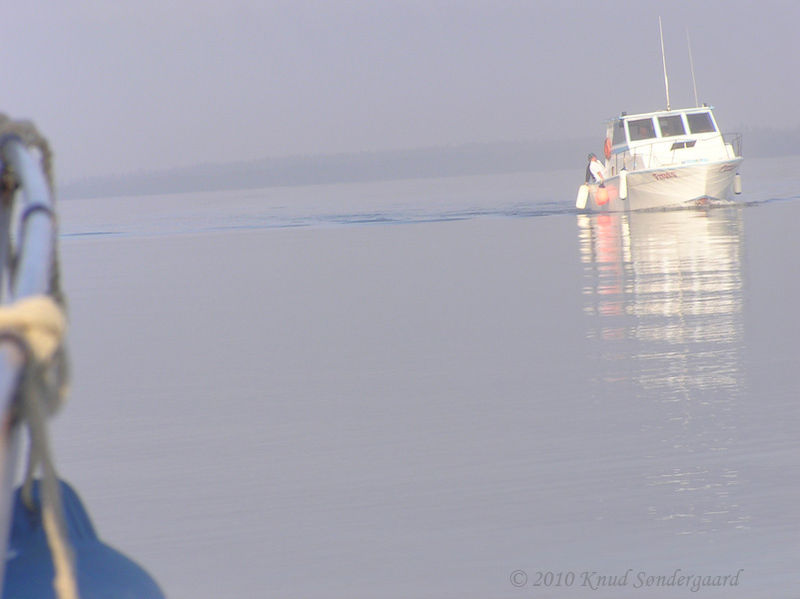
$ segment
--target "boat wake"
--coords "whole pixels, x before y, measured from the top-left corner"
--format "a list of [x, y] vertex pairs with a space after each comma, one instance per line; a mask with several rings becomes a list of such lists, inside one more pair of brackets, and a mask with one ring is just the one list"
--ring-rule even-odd
[[278, 229], [315, 228], [403, 225], [465, 221], [477, 219], [522, 219], [571, 214], [576, 212], [572, 206], [560, 201], [522, 203], [491, 208], [478, 206], [462, 208], [438, 206], [435, 210], [407, 206], [401, 207], [389, 207], [372, 211], [311, 211], [303, 213], [290, 207], [283, 207], [262, 212], [257, 210], [247, 209], [237, 213], [224, 204], [212, 214], [199, 211], [184, 211], [180, 218], [151, 220], [146, 217], [125, 221], [119, 220], [111, 227], [107, 221], [101, 227], [94, 228], [88, 223], [75, 223], [62, 228], [61, 236], [64, 240], [95, 238], [157, 236], [181, 234], [198, 234], [219, 232]]
[[[300, 206], [289, 203], [279, 205], [265, 206], [255, 202], [246, 205], [222, 200], [200, 206], [188, 202], [180, 207], [171, 206], [165, 213], [123, 210], [113, 215], [107, 214], [96, 220], [91, 216], [102, 204], [102, 200], [92, 200], [92, 204], [85, 207], [86, 213], [70, 215], [62, 221], [60, 237], [65, 241], [121, 237], [125, 238], [199, 234], [280, 229], [314, 229], [347, 227], [410, 225], [429, 223], [441, 223], [487, 219], [531, 219], [581, 213], [569, 201], [536, 199], [529, 201], [517, 201], [491, 206], [489, 200], [483, 205], [479, 202], [459, 202], [459, 198], [453, 198], [426, 208], [409, 202], [381, 206], [374, 210], [365, 210], [363, 206], [331, 210], [321, 206]], [[646, 212], [664, 212], [686, 210], [707, 210], [736, 207], [753, 207], [775, 202], [797, 201], [800, 195], [787, 195], [783, 197], [770, 196], [746, 200], [712, 200], [650, 209]]]

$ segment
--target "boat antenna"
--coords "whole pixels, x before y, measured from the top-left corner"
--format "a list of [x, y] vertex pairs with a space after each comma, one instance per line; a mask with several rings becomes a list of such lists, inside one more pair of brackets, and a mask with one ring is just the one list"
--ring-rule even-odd
[[695, 73], [693, 64], [693, 60], [690, 39], [689, 31], [687, 26], [686, 30], [687, 42], [690, 64], [692, 79], [695, 102], [695, 107], [699, 106], [696, 84]]
[[665, 86], [667, 103], [667, 110], [670, 111], [669, 87], [666, 64], [664, 48], [663, 35], [661, 16], [659, 16], [659, 28], [661, 45], [662, 57], [662, 61], [664, 73]]

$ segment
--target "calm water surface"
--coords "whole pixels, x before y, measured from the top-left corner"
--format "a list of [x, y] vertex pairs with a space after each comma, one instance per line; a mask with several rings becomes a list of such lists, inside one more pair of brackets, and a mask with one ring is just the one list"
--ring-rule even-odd
[[[145, 564], [172, 598], [265, 597], [683, 597], [693, 593], [685, 587], [635, 587], [649, 575], [738, 576], [738, 587], [700, 589], [698, 595], [718, 597], [796, 597], [800, 592], [794, 561], [800, 549], [798, 347], [800, 178], [793, 174], [795, 160], [750, 160], [745, 166], [745, 193], [737, 205], [698, 210], [625, 215], [580, 215], [573, 210], [575, 172], [564, 172], [63, 202], [62, 255], [71, 310], [74, 389], [70, 402], [53, 423], [59, 471], [81, 491], [102, 537]], [[535, 586], [548, 573], [576, 576], [570, 586]], [[625, 586], [602, 586], [600, 577], [619, 580], [630, 570]]]

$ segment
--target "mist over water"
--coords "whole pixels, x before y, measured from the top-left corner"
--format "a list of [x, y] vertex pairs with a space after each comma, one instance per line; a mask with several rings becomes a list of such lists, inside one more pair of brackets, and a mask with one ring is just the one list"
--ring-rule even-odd
[[[792, 250], [800, 204], [793, 160], [745, 162], [745, 193], [735, 204], [708, 209], [632, 214], [583, 215], [572, 208], [582, 172], [558, 172], [71, 201], [61, 203], [63, 276], [70, 303], [74, 392], [53, 426], [59, 471], [77, 486], [96, 520], [100, 536], [144, 563], [171, 597], [349, 597], [686, 596], [687, 587], [634, 588], [637, 574], [719, 576], [740, 574], [737, 587], [701, 589], [711, 597], [795, 597], [799, 542], [797, 362], [800, 254]], [[583, 572], [621, 576], [632, 569], [627, 587], [587, 589]], [[536, 587], [537, 572], [575, 573], [573, 588]]]

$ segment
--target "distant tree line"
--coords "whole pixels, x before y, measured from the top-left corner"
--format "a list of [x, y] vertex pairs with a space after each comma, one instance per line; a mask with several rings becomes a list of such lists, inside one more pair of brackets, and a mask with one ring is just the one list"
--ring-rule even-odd
[[[59, 195], [65, 198], [140, 195], [304, 185], [332, 183], [457, 176], [527, 171], [540, 171], [575, 168], [577, 180], [582, 178], [587, 152], [602, 153], [602, 140], [587, 138], [542, 142], [515, 142], [483, 143], [401, 150], [269, 158], [252, 161], [201, 165], [122, 175], [90, 178], [61, 186]], [[745, 130], [743, 134], [743, 154], [750, 157], [800, 154], [800, 128], [786, 132], [767, 130]]]

